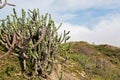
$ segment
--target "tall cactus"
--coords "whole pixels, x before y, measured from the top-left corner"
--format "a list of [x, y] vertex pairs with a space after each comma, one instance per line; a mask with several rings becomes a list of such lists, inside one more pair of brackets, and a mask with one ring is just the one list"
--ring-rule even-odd
[[[49, 75], [50, 75], [53, 69], [55, 59], [57, 54], [58, 48], [59, 47], [61, 43], [66, 42], [70, 37], [68, 36], [69, 32], [64, 31], [64, 34], [58, 35], [58, 31], [61, 25], [61, 23], [59, 27], [57, 27], [51, 17], [51, 15], [47, 14], [45, 16], [43, 15], [40, 16], [39, 14], [39, 10], [37, 9], [32, 10], [34, 11], [29, 10], [28, 15], [26, 13], [23, 9], [22, 12], [22, 16], [20, 17], [18, 17], [16, 12], [15, 9], [13, 9], [14, 13], [12, 16], [12, 19], [10, 19], [11, 17], [9, 16], [8, 15], [6, 21], [3, 20], [1, 25], [0, 28], [0, 44], [2, 44], [7, 50], [7, 52], [4, 56], [3, 54], [3, 58], [5, 55], [13, 53], [18, 56], [22, 64], [21, 64], [23, 72], [25, 77], [29, 78], [33, 78], [37, 76], [39, 76], [45, 78], [50, 79]], [[27, 15], [28, 17], [25, 16]]]

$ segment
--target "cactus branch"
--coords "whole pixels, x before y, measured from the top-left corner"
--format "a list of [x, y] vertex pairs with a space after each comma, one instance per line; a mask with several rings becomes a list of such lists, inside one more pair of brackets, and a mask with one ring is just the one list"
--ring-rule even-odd
[[[7, 4], [7, 0], [5, 0], [5, 3], [4, 1], [3, 5], [0, 6], [0, 9], [4, 8]], [[1, 3], [3, 2], [0, 0]]]
[[9, 49], [6, 53], [5, 55], [4, 53], [4, 55], [0, 57], [0, 59], [7, 55], [13, 50], [16, 43], [16, 35], [14, 33], [13, 37], [13, 41], [12, 44], [11, 44]]
[[[6, 5], [13, 6], [17, 6], [15, 4], [11, 4], [7, 2], [7, 0], [5, 0], [5, 1], [0, 7], [0, 9], [4, 8]], [[3, 2], [0, 0], [0, 4], [1, 3]]]

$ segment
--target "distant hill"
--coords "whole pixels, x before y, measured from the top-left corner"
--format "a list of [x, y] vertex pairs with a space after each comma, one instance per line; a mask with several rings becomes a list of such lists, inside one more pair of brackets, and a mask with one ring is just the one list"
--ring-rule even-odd
[[[55, 69], [52, 74], [51, 77], [53, 80], [60, 80], [60, 78], [63, 77], [61, 80], [120, 80], [120, 48], [113, 46], [105, 44], [103, 45], [98, 45], [90, 44], [86, 42], [82, 41], [83, 42], [71, 42], [63, 44], [62, 45], [63, 47], [69, 44], [70, 44], [70, 49], [67, 51], [59, 51], [59, 56], [57, 56], [57, 60], [54, 69]], [[23, 76], [21, 72], [21, 68], [20, 67], [18, 58], [12, 55], [8, 55], [10, 56], [6, 56], [4, 59], [0, 60], [0, 80], [26, 80]], [[4, 53], [0, 52], [0, 56]], [[34, 79], [37, 80], [39, 79]]]

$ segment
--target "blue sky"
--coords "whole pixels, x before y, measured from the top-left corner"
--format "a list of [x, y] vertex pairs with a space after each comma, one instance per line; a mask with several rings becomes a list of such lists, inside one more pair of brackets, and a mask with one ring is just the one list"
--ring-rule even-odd
[[[65, 28], [65, 30], [69, 30], [71, 31], [70, 35], [71, 37], [70, 41], [86, 41], [91, 43], [102, 44], [109, 44], [117, 46], [120, 46], [120, 35], [119, 37], [120, 31], [120, 0], [30, 0], [8, 0], [9, 3], [13, 3], [16, 4], [16, 7], [15, 7], [19, 15], [20, 15], [20, 11], [22, 8], [26, 10], [29, 9], [39, 8], [41, 14], [50, 13], [55, 21], [56, 21], [56, 24], [58, 24], [62, 21], [63, 25], [60, 30], [61, 33]], [[12, 14], [12, 8], [14, 7], [7, 6], [6, 7], [0, 10], [0, 19], [2, 19], [6, 17], [6, 15], [8, 15]]]

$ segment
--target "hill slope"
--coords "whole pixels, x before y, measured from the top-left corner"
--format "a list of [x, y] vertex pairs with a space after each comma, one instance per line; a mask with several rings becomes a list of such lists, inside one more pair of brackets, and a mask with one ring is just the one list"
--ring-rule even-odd
[[[86, 42], [68, 42], [70, 43], [62, 44], [62, 46], [65, 46], [66, 44], [70, 44], [70, 48], [69, 51], [60, 51], [60, 53], [58, 57], [56, 58], [58, 59], [56, 62], [54, 69], [55, 69], [51, 75], [52, 80], [60, 80], [61, 76], [63, 77], [62, 80], [120, 80], [120, 48], [108, 45], [93, 45]], [[12, 55], [8, 55], [10, 56], [6, 56], [4, 59], [0, 60], [0, 80], [7, 80], [5, 79], [12, 80], [26, 80], [23, 76], [21, 70], [19, 63], [19, 62], [18, 58]], [[0, 52], [0, 57], [2, 54], [2, 52]], [[34, 80], [38, 80], [37, 78]], [[66, 56], [67, 54], [67, 58]], [[65, 60], [67, 61], [64, 61]], [[61, 64], [58, 64], [59, 63]]]
[[[96, 45], [90, 44], [86, 42], [72, 42], [68, 43], [70, 44], [70, 49], [67, 54], [68, 57], [71, 62], [72, 60], [74, 64], [75, 63], [73, 67], [73, 68], [68, 67], [68, 69], [72, 71], [77, 73], [79, 80], [120, 80], [120, 48], [113, 46], [105, 44], [103, 45]], [[64, 54], [61, 54], [63, 57], [65, 56], [63, 51], [62, 53]], [[67, 44], [63, 44], [63, 46], [65, 45]]]

